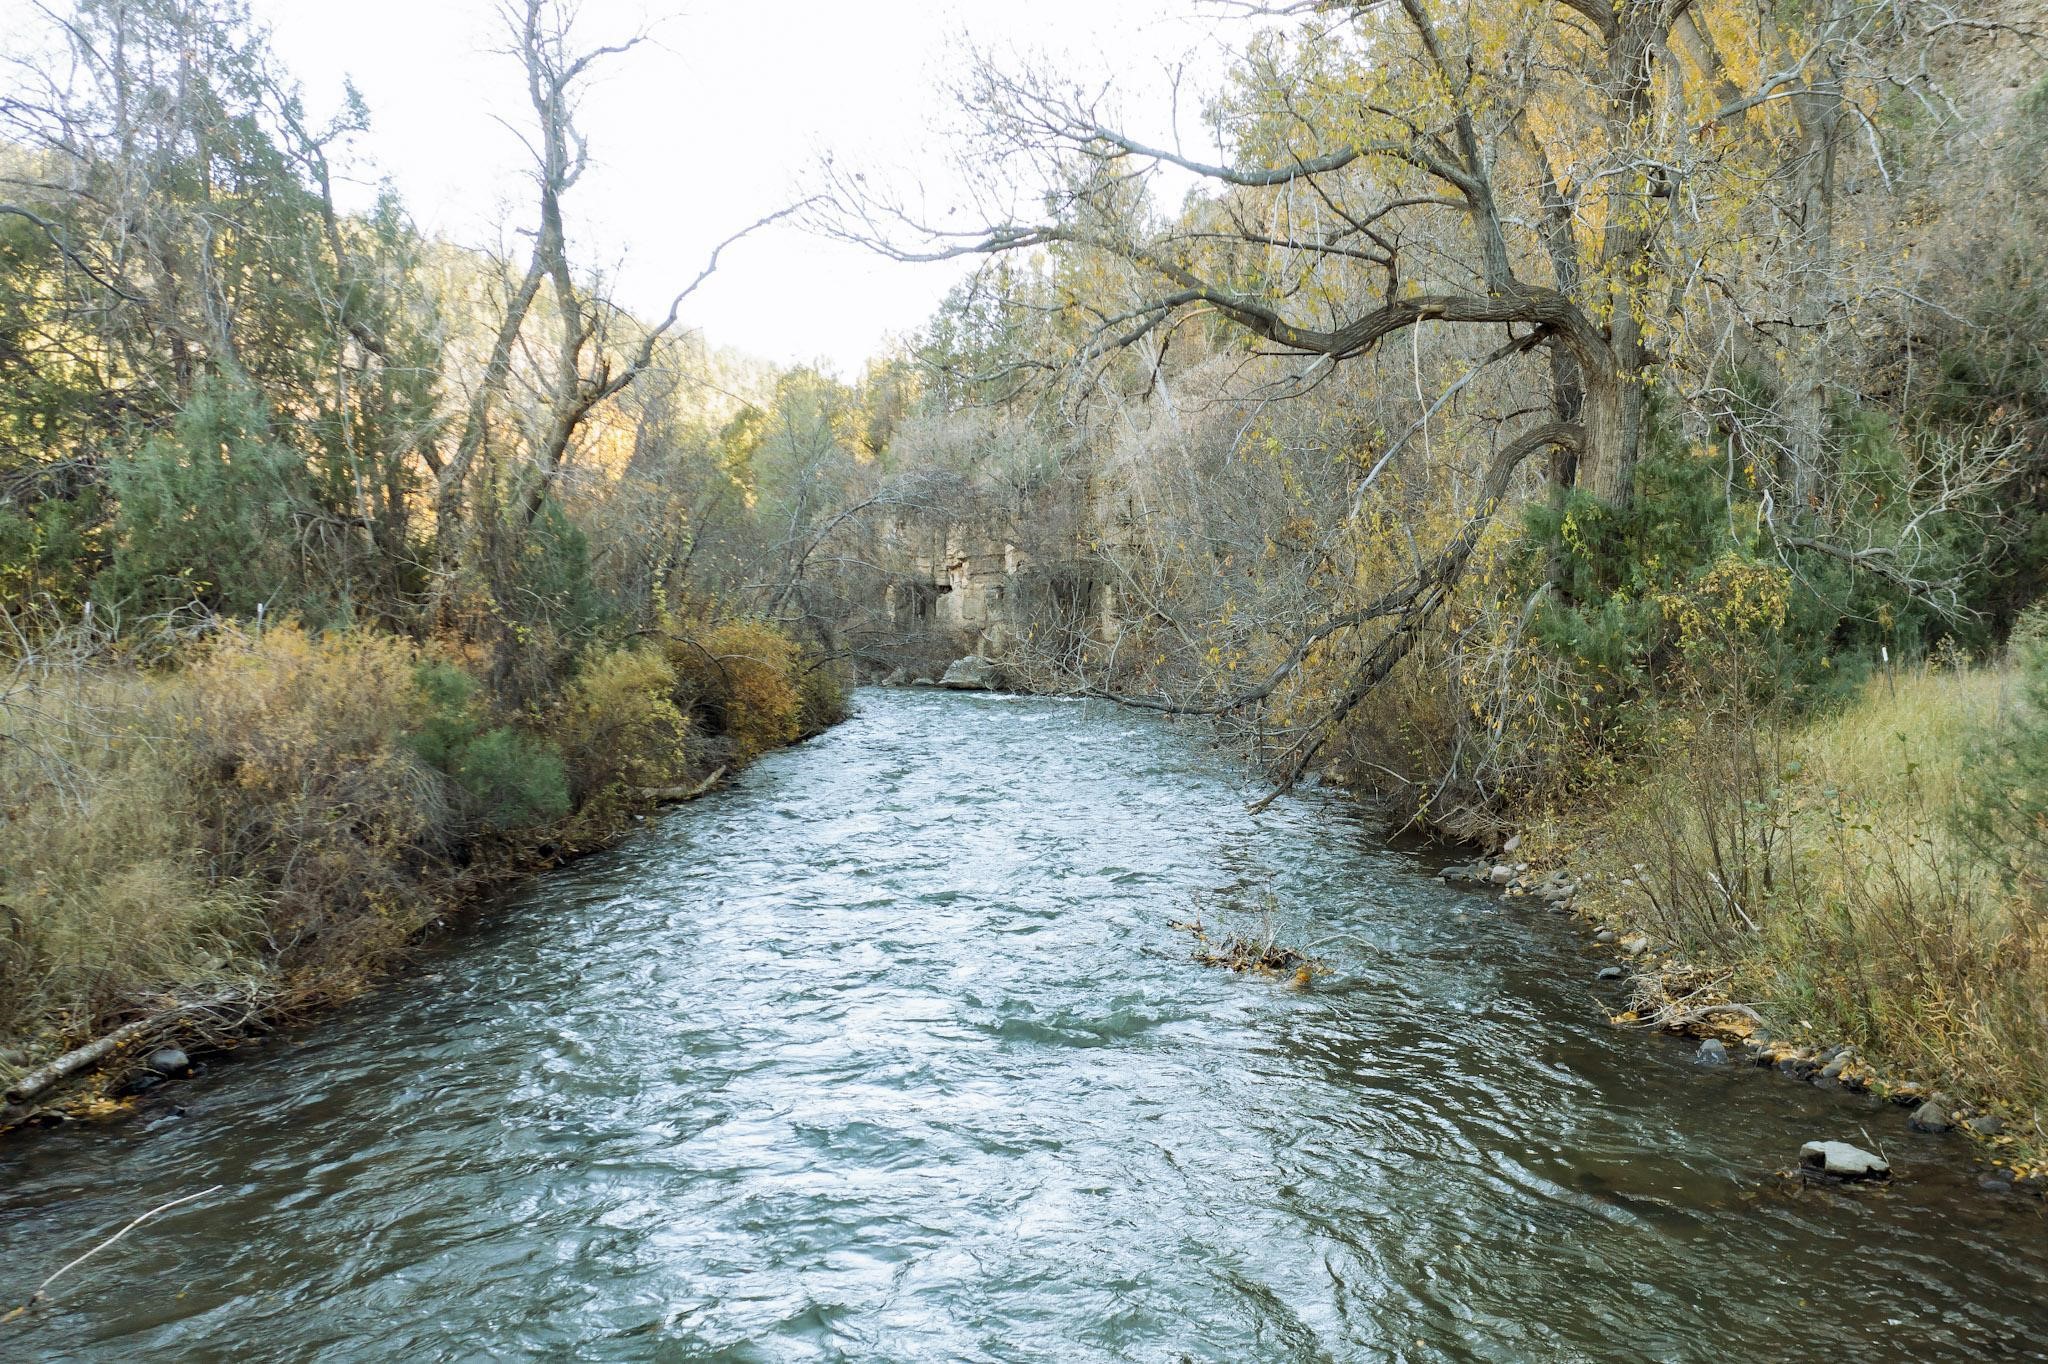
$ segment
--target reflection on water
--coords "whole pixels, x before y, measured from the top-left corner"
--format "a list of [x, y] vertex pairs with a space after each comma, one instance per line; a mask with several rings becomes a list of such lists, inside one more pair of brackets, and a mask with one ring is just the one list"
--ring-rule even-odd
[[[1326, 804], [1288, 798], [1253, 816], [1236, 773], [1183, 734], [1139, 716], [1073, 703], [868, 691], [853, 723], [751, 769], [734, 789], [676, 812], [622, 848], [538, 881], [487, 928], [440, 947], [418, 973], [253, 1062], [217, 1067], [175, 1097], [189, 1111], [0, 1147], [0, 1299], [19, 1300], [41, 1275], [145, 1207], [216, 1182], [223, 1192], [147, 1226], [66, 1281], [55, 1309], [0, 1332], [0, 1356], [34, 1358], [888, 1360], [1706, 1360], [2048, 1358], [2048, 1241], [2036, 1207], [1979, 1193], [1939, 1139], [1910, 1136], [1893, 1109], [1756, 1075], [1694, 1069], [1678, 1045], [1600, 1025], [1587, 960], [1556, 920], [1447, 888]], [[1350, 938], [1336, 976], [1303, 993], [1194, 966], [1169, 923], [1199, 890], [1246, 900], [1268, 889]], [[1776, 1177], [1804, 1140], [1880, 1139], [1902, 1177], [1884, 1192], [1808, 1191]]]

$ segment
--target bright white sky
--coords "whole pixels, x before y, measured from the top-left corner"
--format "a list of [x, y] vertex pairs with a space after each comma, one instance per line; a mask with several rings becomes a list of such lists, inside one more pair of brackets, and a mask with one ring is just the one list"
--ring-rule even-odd
[[[1242, 34], [1194, 0], [707, 0], [679, 12], [659, 0], [585, 0], [583, 30], [592, 40], [612, 40], [655, 18], [657, 41], [613, 62], [590, 92], [581, 120], [596, 162], [570, 202], [572, 246], [581, 265], [620, 265], [623, 299], [638, 312], [659, 314], [719, 239], [799, 196], [823, 153], [895, 177], [914, 176], [933, 202], [954, 199], [942, 134], [954, 116], [944, 86], [963, 69], [966, 46], [1053, 57], [1072, 76], [1114, 81], [1134, 129], [1169, 139], [1174, 119], [1167, 68], [1192, 60], [1201, 88], [1214, 88], [1219, 38]], [[531, 191], [518, 179], [526, 153], [497, 115], [523, 128], [529, 117], [518, 67], [501, 54], [492, 0], [251, 0], [316, 113], [336, 106], [344, 77], [353, 78], [371, 110], [374, 131], [356, 147], [359, 177], [390, 176], [423, 228], [464, 244], [497, 244], [533, 218]], [[686, 308], [684, 321], [716, 342], [783, 363], [820, 361], [852, 378], [866, 357], [920, 324], [964, 267], [897, 265], [853, 247], [777, 227], [739, 245]], [[1178, 128], [1190, 152], [1203, 147], [1198, 102], [1183, 88]]]

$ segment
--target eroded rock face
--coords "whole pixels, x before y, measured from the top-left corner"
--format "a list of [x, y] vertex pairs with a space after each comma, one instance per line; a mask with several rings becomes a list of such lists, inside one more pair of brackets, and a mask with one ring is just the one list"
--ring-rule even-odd
[[1844, 1180], [1883, 1179], [1890, 1177], [1890, 1166], [1883, 1158], [1844, 1142], [1834, 1141], [1812, 1141], [1804, 1144], [1800, 1151], [1800, 1163], [1803, 1168]]
[[970, 655], [952, 663], [939, 680], [940, 686], [956, 690], [981, 691], [996, 690], [1001, 685], [997, 670], [988, 660]]

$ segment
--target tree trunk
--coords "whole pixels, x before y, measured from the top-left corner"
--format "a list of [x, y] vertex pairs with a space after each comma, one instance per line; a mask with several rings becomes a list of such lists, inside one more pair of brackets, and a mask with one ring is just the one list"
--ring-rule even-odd
[[1638, 375], [1612, 372], [1585, 376], [1582, 422], [1586, 439], [1581, 468], [1581, 480], [1595, 496], [1617, 507], [1627, 507], [1633, 502], [1635, 468], [1642, 444], [1646, 391]]

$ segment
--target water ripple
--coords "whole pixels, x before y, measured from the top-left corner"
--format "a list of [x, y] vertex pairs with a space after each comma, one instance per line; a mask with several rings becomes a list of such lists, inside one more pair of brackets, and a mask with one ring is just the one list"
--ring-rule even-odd
[[[1601, 1027], [1585, 986], [1593, 966], [1554, 921], [1445, 888], [1331, 805], [1300, 797], [1251, 815], [1241, 777], [1171, 728], [1090, 704], [868, 692], [853, 723], [749, 771], [736, 787], [655, 823], [630, 844], [535, 883], [483, 930], [439, 947], [421, 971], [254, 1062], [215, 1068], [179, 1094], [184, 1119], [47, 1137], [0, 1152], [0, 1298], [144, 1207], [208, 1182], [225, 1188], [114, 1247], [69, 1283], [57, 1307], [0, 1342], [33, 1358], [889, 1360], [1618, 1360], [2042, 1358], [2048, 1251], [2038, 1210], [1978, 1195], [1933, 1139], [1887, 1138], [1902, 1179], [1885, 1193], [1810, 1193], [1775, 1177], [1802, 1141], [1887, 1121], [1867, 1100], [1691, 1066], [1675, 1044]], [[1170, 926], [1200, 891], [1211, 905], [1271, 893], [1345, 939], [1334, 975], [1305, 993], [1197, 967]]]

